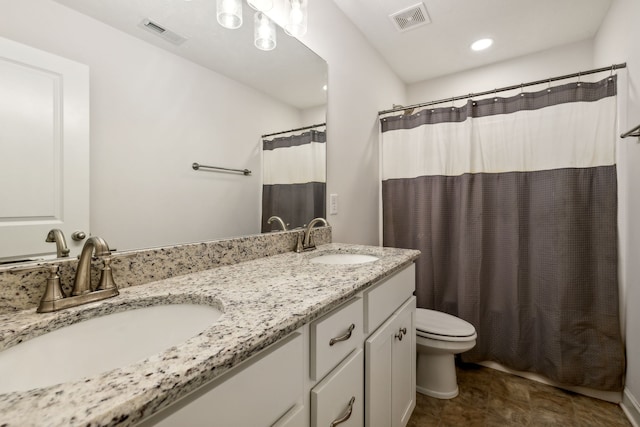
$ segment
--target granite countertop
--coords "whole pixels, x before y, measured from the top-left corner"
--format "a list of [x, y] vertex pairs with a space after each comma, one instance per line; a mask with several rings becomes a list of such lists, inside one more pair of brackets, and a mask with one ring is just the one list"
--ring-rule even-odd
[[[36, 314], [34, 309], [0, 316], [0, 350], [60, 327], [99, 315], [145, 306], [172, 303], [197, 303], [210, 304], [222, 309], [223, 316], [205, 331], [181, 344], [137, 363], [82, 380], [23, 392], [0, 394], [0, 426], [89, 426], [132, 425], [163, 408], [307, 323], [328, 312], [378, 280], [392, 274], [416, 259], [420, 251], [333, 243], [320, 246], [315, 251], [299, 254], [292, 252], [190, 274], [123, 289], [118, 297], [49, 314]], [[310, 263], [309, 259], [324, 253], [340, 252], [370, 254], [381, 258], [371, 263], [348, 265], [327, 265]]]

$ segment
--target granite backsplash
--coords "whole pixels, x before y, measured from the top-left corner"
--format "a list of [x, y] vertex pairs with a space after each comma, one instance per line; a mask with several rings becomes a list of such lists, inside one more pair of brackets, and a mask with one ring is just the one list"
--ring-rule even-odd
[[[302, 230], [262, 234], [210, 241], [113, 253], [111, 265], [115, 282], [119, 288], [124, 288], [219, 267], [293, 251], [296, 245], [297, 237]], [[0, 267], [0, 314], [36, 308], [45, 289], [48, 265], [60, 265], [59, 274], [64, 292], [70, 294], [78, 261], [76, 257], [72, 258], [20, 264]], [[319, 227], [312, 231], [317, 245], [331, 243], [331, 227]], [[99, 279], [99, 265], [92, 269], [92, 283], [96, 284]]]

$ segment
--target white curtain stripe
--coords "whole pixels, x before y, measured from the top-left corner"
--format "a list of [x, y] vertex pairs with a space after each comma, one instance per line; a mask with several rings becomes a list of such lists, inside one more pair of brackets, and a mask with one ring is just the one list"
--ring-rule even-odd
[[312, 143], [263, 151], [264, 158], [263, 181], [263, 185], [288, 184], [295, 184], [313, 182], [326, 182], [326, 143], [310, 142]]
[[[519, 172], [568, 168], [581, 168], [611, 165], [615, 164], [615, 144], [603, 144], [597, 142], [615, 140], [616, 97], [606, 97], [594, 102], [565, 103], [536, 110], [521, 111], [509, 114], [471, 118], [462, 123], [439, 123], [382, 133], [382, 180], [434, 175], [457, 176], [467, 173], [486, 173]], [[512, 140], [515, 135], [519, 140]]]

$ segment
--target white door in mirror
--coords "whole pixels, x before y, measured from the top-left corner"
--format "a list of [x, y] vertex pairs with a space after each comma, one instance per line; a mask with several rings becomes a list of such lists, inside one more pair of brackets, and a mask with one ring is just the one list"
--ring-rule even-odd
[[[81, 64], [4, 38], [0, 38], [0, 134], [0, 216], [0, 260], [37, 255], [56, 253], [56, 244], [44, 242], [50, 229], [59, 228], [69, 237], [74, 230], [89, 230], [89, 68]], [[83, 242], [67, 240], [72, 256], [79, 251]]]

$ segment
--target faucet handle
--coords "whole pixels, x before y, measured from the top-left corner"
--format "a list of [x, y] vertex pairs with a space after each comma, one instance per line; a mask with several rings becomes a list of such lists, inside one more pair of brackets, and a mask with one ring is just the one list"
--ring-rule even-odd
[[301, 253], [303, 250], [303, 239], [304, 231], [297, 233], [297, 240], [295, 250], [296, 253]]
[[112, 275], [112, 270], [110, 266], [112, 259], [110, 256], [104, 256], [103, 259], [103, 263], [104, 265], [101, 271], [101, 275], [100, 280], [98, 286], [95, 290], [104, 290], [113, 289], [117, 291], [117, 285], [116, 285]]
[[36, 311], [39, 313], [45, 313], [55, 311], [55, 303], [60, 300], [64, 299], [66, 297], [61, 287], [60, 278], [58, 274], [59, 269], [59, 265], [52, 265], [48, 267], [49, 276], [47, 278], [46, 288], [39, 305]]

